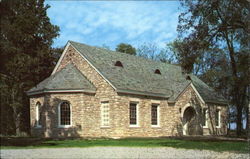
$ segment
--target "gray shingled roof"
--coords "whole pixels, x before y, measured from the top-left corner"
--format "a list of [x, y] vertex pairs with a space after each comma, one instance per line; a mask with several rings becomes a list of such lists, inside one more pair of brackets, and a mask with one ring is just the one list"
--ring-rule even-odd
[[31, 89], [26, 93], [30, 94], [40, 92], [52, 91], [69, 90], [77, 90], [85, 92], [95, 92], [96, 89], [92, 83], [88, 80], [86, 78], [74, 65], [70, 63], [66, 67], [47, 78], [41, 82], [36, 86]]
[[221, 95], [216, 92], [210, 87], [205, 83], [197, 77], [193, 75], [190, 75], [192, 80], [192, 82], [194, 86], [201, 96], [205, 102], [209, 102], [212, 103], [214, 102], [223, 104], [228, 103], [226, 99]]
[[[117, 90], [117, 92], [132, 92], [136, 94], [142, 94], [153, 95], [161, 97], [169, 97], [169, 100], [174, 101], [183, 90], [192, 82], [195, 87], [205, 102], [225, 103], [227, 101], [221, 96], [217, 95], [217, 93], [194, 75], [190, 76], [192, 80], [186, 80], [186, 75], [183, 74], [180, 66], [164, 63], [158, 62], [135, 56], [116, 52], [101, 48], [94, 47], [79, 43], [71, 41], [68, 42], [90, 62]], [[115, 66], [116, 61], [121, 61], [123, 68]], [[153, 73], [156, 69], [160, 69], [161, 75]]]

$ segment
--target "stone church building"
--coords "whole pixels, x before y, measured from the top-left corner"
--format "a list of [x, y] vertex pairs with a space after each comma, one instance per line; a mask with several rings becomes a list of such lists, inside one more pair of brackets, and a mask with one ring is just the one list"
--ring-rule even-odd
[[116, 52], [71, 41], [69, 41], [66, 46], [59, 60], [50, 77], [49, 77], [27, 92], [30, 99], [30, 105], [31, 133], [33, 136], [48, 137], [108, 137], [112, 138], [129, 137], [154, 137], [188, 135], [223, 135], [227, 133], [227, 102], [222, 96], [218, 95], [215, 91], [194, 75], [183, 73], [180, 66], [158, 62], [135, 56]]

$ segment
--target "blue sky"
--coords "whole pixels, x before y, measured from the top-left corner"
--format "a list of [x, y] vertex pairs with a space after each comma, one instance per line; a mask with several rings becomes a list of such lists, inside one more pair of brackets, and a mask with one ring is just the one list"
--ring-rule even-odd
[[178, 23], [178, 16], [181, 10], [177, 9], [181, 6], [178, 1], [101, 1], [47, 1], [45, 2], [51, 6], [47, 12], [52, 23], [60, 27], [60, 36], [54, 40], [53, 46], [56, 47], [64, 46], [68, 40], [80, 42], [94, 46], [101, 46], [105, 45], [111, 47], [109, 48], [114, 49], [116, 45], [122, 42], [129, 43], [136, 47], [137, 47], [146, 42], [154, 43], [161, 48], [165, 46], [165, 43], [174, 40], [177, 36], [176, 28]]
[[[51, 6], [48, 10], [48, 15], [52, 23], [60, 27], [60, 36], [54, 40], [53, 47], [60, 47], [65, 45], [68, 40], [72, 40], [94, 46], [101, 46], [105, 45], [114, 50], [117, 44], [123, 42], [131, 44], [136, 47], [141, 46], [144, 42], [157, 44], [162, 49], [168, 41], [169, 42], [177, 38], [177, 33], [176, 29], [178, 22], [178, 17], [181, 11], [179, 1], [104, 1], [74, 1], [69, 0], [65, 1], [59, 0], [47, 1], [45, 3]], [[236, 128], [235, 124], [231, 124], [232, 128]]]

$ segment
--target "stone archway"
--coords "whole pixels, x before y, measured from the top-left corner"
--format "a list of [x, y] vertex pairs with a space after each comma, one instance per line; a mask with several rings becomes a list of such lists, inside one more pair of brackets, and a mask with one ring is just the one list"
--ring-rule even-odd
[[200, 127], [198, 116], [199, 116], [196, 111], [194, 107], [190, 106], [187, 106], [183, 111], [182, 115], [183, 123], [183, 135], [202, 135], [202, 131]]

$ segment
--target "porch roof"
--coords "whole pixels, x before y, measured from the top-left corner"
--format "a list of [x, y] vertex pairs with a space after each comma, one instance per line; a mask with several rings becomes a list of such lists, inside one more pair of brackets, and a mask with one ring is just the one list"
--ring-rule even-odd
[[75, 67], [72, 63], [71, 63], [66, 66], [66, 67], [47, 78], [34, 87], [28, 91], [27, 92], [28, 95], [38, 94], [48, 92], [85, 92], [94, 93], [96, 90], [95, 86]]

